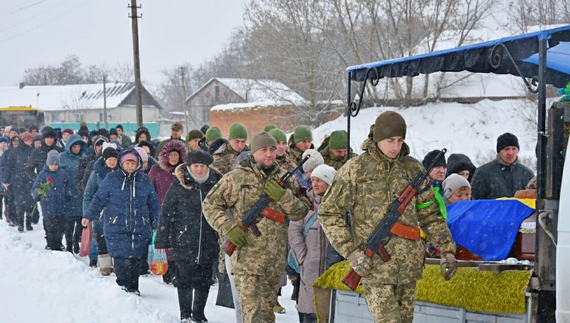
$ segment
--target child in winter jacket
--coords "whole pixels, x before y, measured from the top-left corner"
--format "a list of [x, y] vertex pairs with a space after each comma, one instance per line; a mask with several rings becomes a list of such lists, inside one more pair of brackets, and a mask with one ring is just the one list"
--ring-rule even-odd
[[71, 190], [68, 184], [68, 180], [65, 173], [59, 169], [60, 158], [58, 150], [51, 150], [47, 156], [46, 163], [43, 169], [37, 177], [32, 187], [31, 192], [33, 198], [41, 204], [43, 217], [43, 223], [46, 234], [46, 250], [55, 250], [59, 251], [63, 250], [62, 242], [63, 232], [66, 221], [62, 207], [71, 196]]

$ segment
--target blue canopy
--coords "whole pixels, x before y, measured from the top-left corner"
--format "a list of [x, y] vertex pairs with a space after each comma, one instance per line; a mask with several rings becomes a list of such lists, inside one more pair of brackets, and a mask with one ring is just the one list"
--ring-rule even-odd
[[407, 57], [381, 61], [360, 65], [348, 67], [348, 71], [351, 75], [351, 79], [357, 81], [364, 81], [369, 69], [374, 69], [374, 78], [410, 76], [414, 77], [420, 74], [428, 74], [436, 72], [452, 72], [467, 71], [478, 73], [508, 74], [530, 78], [538, 76], [538, 56], [540, 40], [547, 40], [549, 49], [553, 49], [557, 47], [559, 52], [563, 52], [563, 56], [550, 55], [551, 50], [548, 51], [547, 62], [548, 69], [545, 75], [545, 83], [563, 88], [570, 81], [568, 61], [569, 49], [568, 45], [556, 46], [563, 41], [570, 41], [570, 25], [553, 29], [499, 39], [466, 46]]
[[458, 244], [487, 261], [503, 260], [506, 259], [511, 249], [521, 225], [522, 221], [532, 214], [535, 210], [516, 200], [476, 200], [472, 201], [460, 201], [447, 206], [448, 222], [454, 241]]

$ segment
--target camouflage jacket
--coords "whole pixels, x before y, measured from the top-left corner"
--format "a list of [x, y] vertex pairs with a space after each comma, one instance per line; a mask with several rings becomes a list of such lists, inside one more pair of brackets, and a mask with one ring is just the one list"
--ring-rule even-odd
[[[231, 148], [230, 143], [224, 143], [219, 149], [215, 151], [213, 155], [215, 161], [212, 163], [212, 167], [217, 169], [224, 175], [232, 170], [232, 167], [237, 157], [240, 153]], [[244, 150], [245, 151], [250, 149], [247, 146]]]
[[[400, 154], [394, 161], [381, 153], [375, 142], [367, 138], [363, 145], [365, 153], [350, 160], [337, 172], [333, 183], [325, 195], [319, 210], [319, 220], [332, 245], [342, 256], [346, 257], [357, 248], [364, 250], [366, 240], [385, 215], [390, 204], [394, 201], [417, 174], [426, 171], [420, 163], [409, 155], [409, 147], [404, 143]], [[422, 277], [424, 257], [424, 249], [421, 241], [410, 240], [393, 235], [385, 247], [391, 258], [388, 262], [383, 262], [379, 256], [375, 254], [372, 261], [372, 273], [362, 279], [365, 284], [398, 284], [414, 282]], [[417, 205], [433, 200], [434, 194], [432, 189], [427, 189], [413, 198], [398, 221], [407, 226], [416, 228], [419, 226], [442, 253], [455, 251], [455, 245], [446, 223], [439, 213], [438, 205], [434, 203], [418, 211]], [[354, 236], [351, 233], [343, 216], [350, 211], [350, 220]], [[429, 184], [429, 179], [425, 179], [424, 188]]]
[[[225, 175], [209, 193], [203, 203], [203, 211], [208, 222], [215, 230], [224, 235], [232, 228], [241, 224], [241, 219], [261, 197], [267, 180], [272, 179], [278, 179], [286, 172], [277, 166], [268, 176], [258, 168], [252, 156], [248, 156], [245, 160], [238, 164], [236, 169]], [[250, 229], [247, 230], [248, 240], [242, 247], [236, 249], [231, 258], [233, 272], [246, 272], [250, 275], [263, 275], [269, 272], [282, 272], [286, 266], [287, 246], [287, 224], [278, 222], [262, 217], [257, 225], [261, 233], [258, 237], [254, 236]], [[279, 202], [271, 201], [268, 206], [272, 209], [285, 214], [290, 220], [295, 221], [303, 219], [310, 207], [310, 201], [305, 197], [296, 197], [299, 188], [293, 176], [286, 184], [287, 190], [285, 194]], [[228, 217], [226, 210], [230, 211], [232, 218]]]
[[[339, 170], [346, 162], [346, 156], [344, 157], [337, 157], [333, 155], [330, 151], [328, 145], [327, 147], [320, 151], [319, 151], [323, 157], [325, 164], [332, 167], [336, 170]], [[354, 153], [351, 148], [351, 154], [350, 158], [355, 158], [353, 157], [359, 156], [358, 155]]]
[[[302, 156], [303, 152], [297, 148], [294, 142], [294, 137], [292, 134], [289, 138], [288, 142], [287, 153], [292, 161], [296, 164], [297, 164], [302, 160]], [[310, 149], [314, 149], [314, 145], [312, 144], [310, 148]]]
[[287, 171], [292, 171], [296, 166], [296, 164], [290, 157], [287, 153], [283, 153], [285, 154], [281, 156], [277, 156], [276, 161], [280, 168], [281, 168]]

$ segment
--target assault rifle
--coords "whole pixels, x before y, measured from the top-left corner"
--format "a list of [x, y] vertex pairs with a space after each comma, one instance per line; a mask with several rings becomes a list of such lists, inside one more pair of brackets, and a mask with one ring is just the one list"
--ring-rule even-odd
[[[249, 227], [255, 236], [261, 235], [261, 233], [256, 225], [258, 217], [264, 216], [277, 222], [284, 223], [285, 221], [285, 214], [275, 211], [267, 206], [271, 202], [271, 198], [264, 192], [260, 198], [247, 213], [243, 216], [242, 220], [241, 229], [245, 232]], [[300, 161], [293, 170], [286, 172], [280, 179], [276, 180], [281, 187], [285, 187], [285, 184], [296, 171], [302, 168], [303, 164], [311, 157], [308, 155]], [[228, 238], [223, 244], [221, 248], [230, 256], [232, 255], [236, 247]]]
[[[425, 173], [419, 173], [404, 190], [397, 199], [393, 201], [384, 217], [381, 221], [375, 228], [366, 241], [365, 255], [371, 259], [375, 253], [379, 255], [384, 262], [390, 261], [390, 256], [385, 249], [384, 246], [389, 240], [391, 236], [391, 231], [411, 200], [417, 193], [420, 188], [419, 186], [428, 178], [430, 173], [447, 151], [444, 147], [437, 155]], [[362, 277], [352, 269], [348, 272], [341, 281], [353, 291], [356, 289]]]

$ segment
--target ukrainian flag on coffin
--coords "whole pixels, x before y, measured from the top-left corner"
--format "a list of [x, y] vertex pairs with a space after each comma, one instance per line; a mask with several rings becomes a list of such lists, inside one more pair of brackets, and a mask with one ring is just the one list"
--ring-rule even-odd
[[460, 201], [450, 205], [447, 208], [448, 217], [447, 221], [454, 240], [457, 243], [487, 261], [494, 261], [503, 260], [507, 258], [523, 220], [532, 214], [535, 210], [528, 206], [517, 200], [475, 200], [473, 201]]

